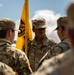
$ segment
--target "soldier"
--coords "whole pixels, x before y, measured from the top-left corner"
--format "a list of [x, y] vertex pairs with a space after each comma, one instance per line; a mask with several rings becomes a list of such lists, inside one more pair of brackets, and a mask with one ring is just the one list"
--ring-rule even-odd
[[28, 52], [28, 56], [31, 66], [32, 70], [35, 71], [36, 71], [38, 64], [43, 55], [50, 49], [50, 47], [56, 44], [57, 43], [52, 40], [48, 39], [45, 33], [46, 31], [46, 22], [44, 18], [37, 18], [39, 19], [32, 20], [32, 25], [33, 31], [35, 34], [35, 36], [33, 40], [28, 43], [28, 48], [29, 46]]
[[16, 30], [14, 21], [8, 18], [0, 18], [0, 62], [2, 62], [8, 65], [15, 71], [19, 74], [17, 75], [24, 75], [25, 74], [26, 75], [30, 73], [30, 71], [28, 67], [27, 60], [28, 62], [28, 59], [25, 53], [24, 52], [13, 47], [10, 45], [12, 44], [14, 40], [15, 32], [17, 29]]
[[0, 75], [16, 75], [16, 74], [13, 70], [12, 68], [5, 64], [1, 62], [0, 63]]
[[52, 46], [50, 50], [43, 56], [39, 63], [38, 68], [40, 66], [45, 59], [50, 59], [52, 57], [57, 55], [70, 49], [70, 47], [66, 39], [65, 30], [68, 23], [67, 21], [67, 17], [65, 16], [61, 17], [57, 20], [57, 28], [54, 30], [57, 30], [58, 37], [60, 38], [61, 42], [56, 45]]
[[72, 49], [67, 51], [66, 52], [59, 55], [50, 59], [51, 60], [46, 60], [45, 63], [44, 61], [42, 65], [36, 73], [32, 75], [42, 75], [40, 74], [45, 75], [74, 75], [74, 3], [71, 3], [68, 8], [67, 11], [68, 22], [69, 22], [67, 26], [66, 32], [66, 36], [70, 45]]

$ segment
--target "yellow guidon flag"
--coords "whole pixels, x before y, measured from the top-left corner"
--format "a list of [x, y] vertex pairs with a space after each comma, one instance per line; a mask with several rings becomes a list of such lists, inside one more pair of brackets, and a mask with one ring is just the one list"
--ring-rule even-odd
[[16, 43], [16, 48], [21, 49], [22, 51], [24, 44], [25, 46], [25, 52], [27, 56], [27, 44], [28, 40], [32, 39], [32, 30], [30, 26], [29, 15], [29, 7], [28, 0], [25, 0], [23, 8], [21, 17], [20, 24], [19, 28], [20, 32], [18, 32], [18, 37]]
[[[16, 43], [16, 48], [21, 49], [22, 51], [24, 44], [25, 46], [25, 52], [27, 56], [27, 50], [28, 52], [27, 48], [27, 44], [28, 40], [32, 39], [32, 30], [30, 26], [29, 17], [29, 9], [28, 0], [25, 0], [23, 8], [21, 17], [20, 24], [19, 28], [20, 32], [18, 32], [18, 37]], [[29, 60], [27, 58], [27, 62], [25, 63], [27, 63], [29, 68], [31, 72], [32, 73], [33, 73], [29, 63]]]

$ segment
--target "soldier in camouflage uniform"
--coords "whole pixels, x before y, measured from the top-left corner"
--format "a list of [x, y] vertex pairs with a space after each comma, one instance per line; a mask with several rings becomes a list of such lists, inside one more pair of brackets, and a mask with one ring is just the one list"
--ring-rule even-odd
[[23, 74], [27, 75], [31, 72], [30, 71], [28, 67], [27, 60], [28, 62], [28, 59], [25, 53], [24, 52], [13, 47], [10, 45], [12, 44], [14, 39], [15, 33], [16, 30], [14, 21], [8, 18], [0, 18], [0, 62], [2, 62], [8, 65], [15, 71], [19, 74], [17, 75], [25, 75]]
[[66, 16], [62, 16], [64, 17], [60, 17], [57, 21], [57, 28], [54, 30], [57, 30], [57, 33], [61, 41], [61, 42], [56, 45], [52, 46], [50, 50], [43, 56], [39, 63], [38, 68], [40, 66], [45, 59], [50, 59], [52, 57], [57, 55], [70, 49], [70, 47], [65, 37], [65, 30], [68, 23], [67, 18]]
[[36, 71], [38, 64], [43, 55], [50, 49], [50, 47], [56, 44], [57, 43], [53, 41], [55, 40], [52, 40], [48, 39], [45, 33], [46, 29], [46, 23], [44, 18], [37, 18], [39, 19], [32, 20], [32, 23], [33, 31], [35, 34], [35, 36], [33, 40], [28, 43], [28, 48], [29, 46], [28, 52], [28, 56], [31, 66], [32, 70], [35, 71]]
[[0, 63], [0, 75], [17, 75], [13, 70], [12, 68], [5, 64], [1, 62]]
[[[72, 72], [71, 70], [72, 67], [74, 69], [73, 67], [74, 67], [74, 60], [72, 61], [72, 59], [74, 59], [72, 51], [71, 50], [65, 51], [65, 53], [62, 53], [56, 56], [51, 58], [51, 59], [46, 60], [42, 63], [41, 67], [37, 70], [37, 72], [35, 72], [33, 75], [68, 75], [68, 74], [66, 74], [68, 70], [69, 75], [74, 75], [74, 74], [71, 74], [69, 73], [71, 71]], [[68, 68], [68, 64], [67, 67], [65, 67], [68, 62], [70, 65], [69, 65], [70, 69]], [[72, 61], [72, 63], [68, 61]], [[73, 71], [74, 72], [74, 70]], [[65, 65], [65, 66], [64, 65]], [[72, 65], [73, 65], [73, 66]], [[64, 74], [65, 73], [65, 74]]]
[[63, 53], [48, 60], [45, 60], [42, 65], [38, 70], [37, 72], [32, 75], [42, 75], [40, 74], [45, 75], [74, 75], [74, 2], [70, 4], [67, 10], [67, 12], [68, 22], [69, 22], [67, 26], [66, 33], [68, 40], [69, 43], [72, 49], [69, 50], [64, 53]]

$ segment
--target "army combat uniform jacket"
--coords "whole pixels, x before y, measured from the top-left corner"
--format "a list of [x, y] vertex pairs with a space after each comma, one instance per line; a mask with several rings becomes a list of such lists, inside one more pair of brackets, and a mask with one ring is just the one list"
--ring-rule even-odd
[[37, 71], [38, 72], [36, 72], [32, 75], [74, 75], [74, 55], [72, 50], [69, 50], [65, 52], [61, 54], [60, 54], [57, 56], [53, 57], [50, 59], [44, 61], [41, 66]]
[[28, 56], [32, 70], [35, 71], [36, 71], [38, 64], [43, 55], [50, 49], [50, 47], [56, 44], [53, 40], [49, 40], [45, 35], [45, 37], [42, 42], [38, 42], [36, 38], [35, 38], [28, 44], [29, 46], [28, 45], [29, 49], [28, 52]]
[[16, 75], [16, 74], [13, 70], [12, 68], [5, 64], [1, 62], [0, 63], [0, 75]]
[[8, 65], [15, 71], [19, 74], [17, 75], [25, 75], [23, 74], [28, 75], [30, 72], [28, 68], [27, 62], [27, 58], [24, 52], [20, 50], [15, 49], [17, 48], [12, 47], [10, 42], [4, 39], [0, 39], [0, 62], [2, 62]]
[[45, 59], [50, 59], [52, 57], [64, 52], [70, 49], [70, 47], [66, 39], [64, 38], [63, 38], [60, 43], [59, 43], [56, 45], [52, 46], [50, 50], [43, 56], [39, 62], [38, 67], [39, 68], [42, 63]]

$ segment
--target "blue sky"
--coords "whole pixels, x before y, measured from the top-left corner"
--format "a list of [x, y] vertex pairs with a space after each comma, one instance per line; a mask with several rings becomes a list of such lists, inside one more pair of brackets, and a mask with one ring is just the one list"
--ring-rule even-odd
[[[55, 12], [56, 13], [61, 13], [59, 14], [64, 15], [66, 13], [65, 9], [68, 4], [71, 0], [29, 0], [30, 12], [30, 17], [31, 19], [34, 15], [35, 11], [42, 10], [51, 10]], [[0, 17], [9, 17], [15, 20], [19, 19], [21, 15], [22, 8], [24, 3], [24, 0], [0, 0]]]
[[68, 4], [71, 0], [29, 0], [30, 2], [29, 1], [30, 5], [31, 9], [30, 7], [31, 13], [31, 18], [34, 14], [33, 10], [34, 11], [41, 10], [51, 10], [55, 12], [55, 13], [59, 13], [63, 15], [66, 13], [65, 9]]
[[[47, 28], [46, 33], [49, 38], [52, 38], [56, 40], [57, 42], [59, 40], [57, 35], [56, 32], [53, 32], [54, 28], [58, 25], [56, 25], [56, 20], [61, 16], [66, 15], [66, 9], [68, 5], [71, 1], [72, 0], [29, 0], [30, 12], [30, 19], [34, 19], [40, 17], [44, 17], [46, 20], [47, 24]], [[23, 5], [25, 0], [0, 0], [0, 17], [7, 17], [11, 18], [16, 22], [17, 26], [18, 28], [19, 26], [19, 20], [21, 16]], [[16, 35], [17, 37], [17, 34]]]

